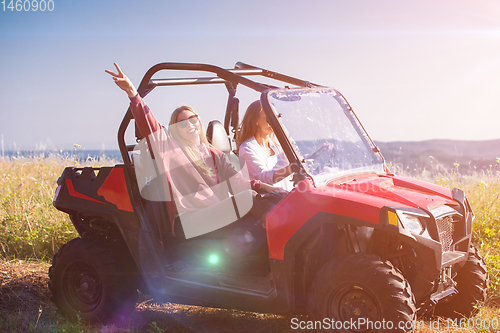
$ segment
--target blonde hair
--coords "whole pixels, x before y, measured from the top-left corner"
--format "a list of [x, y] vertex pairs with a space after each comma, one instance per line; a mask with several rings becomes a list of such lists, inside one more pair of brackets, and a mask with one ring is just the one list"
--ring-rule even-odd
[[[238, 152], [242, 143], [254, 137], [258, 129], [257, 120], [260, 116], [260, 112], [264, 110], [263, 109], [260, 100], [256, 100], [248, 106], [242, 121], [236, 133], [236, 142]], [[272, 138], [275, 143], [279, 145], [273, 133]]]
[[[179, 133], [178, 126], [175, 126], [179, 114], [184, 111], [189, 111], [198, 116], [197, 112], [189, 106], [180, 106], [174, 110], [172, 114], [170, 119], [168, 131], [170, 135], [178, 141], [183, 147], [186, 152], [200, 169], [209, 177], [215, 177], [215, 175], [210, 167], [206, 165], [206, 164], [200, 153], [199, 148], [191, 142], [187, 140], [183, 139]], [[212, 148], [212, 145], [208, 141], [206, 137], [205, 132], [201, 120], [199, 120], [200, 130], [199, 138], [200, 142]]]

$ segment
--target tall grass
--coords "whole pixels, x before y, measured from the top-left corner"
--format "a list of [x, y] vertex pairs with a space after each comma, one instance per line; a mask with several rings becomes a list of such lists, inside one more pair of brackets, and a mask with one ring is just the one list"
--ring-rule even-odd
[[473, 243], [479, 249], [487, 264], [490, 281], [490, 297], [495, 298], [500, 302], [500, 203], [499, 199], [500, 191], [500, 177], [486, 174], [473, 176], [463, 176], [457, 173], [452, 175], [452, 177], [441, 177], [438, 181], [441, 185], [452, 188], [455, 187], [461, 188], [466, 194], [475, 214], [475, 218], [473, 228]]
[[67, 215], [54, 208], [52, 202], [57, 186], [57, 180], [66, 166], [93, 166], [104, 165], [111, 161], [99, 159], [75, 160], [73, 155], [55, 155], [48, 157], [26, 157], [0, 158], [0, 256], [9, 259], [16, 258], [23, 259], [27, 258], [34, 259], [49, 259], [58, 251], [59, 247], [71, 239], [78, 236]]

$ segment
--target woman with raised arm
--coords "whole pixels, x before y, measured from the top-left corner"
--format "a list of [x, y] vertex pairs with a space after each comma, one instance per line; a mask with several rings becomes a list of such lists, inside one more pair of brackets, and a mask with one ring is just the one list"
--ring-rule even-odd
[[268, 184], [276, 186], [288, 191], [294, 188], [290, 178], [292, 171], [291, 166], [280, 145], [276, 138], [273, 130], [268, 122], [259, 99], [251, 104], [247, 109], [237, 134], [236, 141], [240, 158], [244, 159], [251, 179], [256, 179]]
[[[172, 229], [176, 237], [189, 238], [199, 236], [220, 238], [232, 235], [235, 230], [251, 231], [261, 244], [265, 239], [265, 234], [256, 230], [256, 226], [261, 226], [265, 216], [273, 205], [266, 200], [255, 200], [255, 191], [261, 193], [270, 193], [281, 189], [256, 181], [249, 181], [236, 171], [226, 159], [224, 154], [212, 147], [207, 140], [197, 113], [191, 107], [183, 106], [178, 108], [172, 113], [167, 134], [163, 129], [130, 81], [115, 62], [117, 73], [106, 70], [113, 78], [115, 82], [130, 97], [130, 109], [141, 134], [146, 140], [155, 157], [159, 174], [165, 174], [168, 181], [165, 185], [167, 194], [174, 199], [176, 212], [168, 211], [172, 218]], [[177, 215], [183, 228], [175, 227], [174, 220]], [[231, 190], [234, 195], [234, 199], [227, 195]], [[236, 205], [242, 215], [238, 216]]]

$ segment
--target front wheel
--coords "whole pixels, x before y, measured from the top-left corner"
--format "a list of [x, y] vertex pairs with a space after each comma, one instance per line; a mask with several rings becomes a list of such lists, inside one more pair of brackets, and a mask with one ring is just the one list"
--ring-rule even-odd
[[52, 265], [49, 270], [49, 288], [52, 293], [52, 298], [61, 314], [73, 320], [79, 316], [82, 320], [93, 323], [118, 323], [126, 319], [128, 315], [134, 308], [137, 295], [137, 291], [130, 276], [123, 274], [123, 266], [116, 255], [102, 242], [85, 238], [76, 238], [61, 247], [56, 255], [54, 255]]
[[318, 273], [312, 284], [309, 294], [307, 307], [309, 315], [321, 323], [322, 328], [329, 332], [412, 332], [416, 314], [415, 300], [409, 284], [401, 273], [388, 261], [380, 260], [377, 256], [360, 254], [352, 254], [327, 263]]

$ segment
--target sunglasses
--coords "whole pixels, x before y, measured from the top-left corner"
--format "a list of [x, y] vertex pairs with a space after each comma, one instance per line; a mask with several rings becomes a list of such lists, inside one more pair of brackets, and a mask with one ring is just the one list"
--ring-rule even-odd
[[198, 120], [198, 115], [194, 115], [184, 120], [180, 121], [176, 123], [180, 128], [186, 128], [188, 123], [188, 121], [192, 124], [194, 125], [198, 123], [199, 119]]

